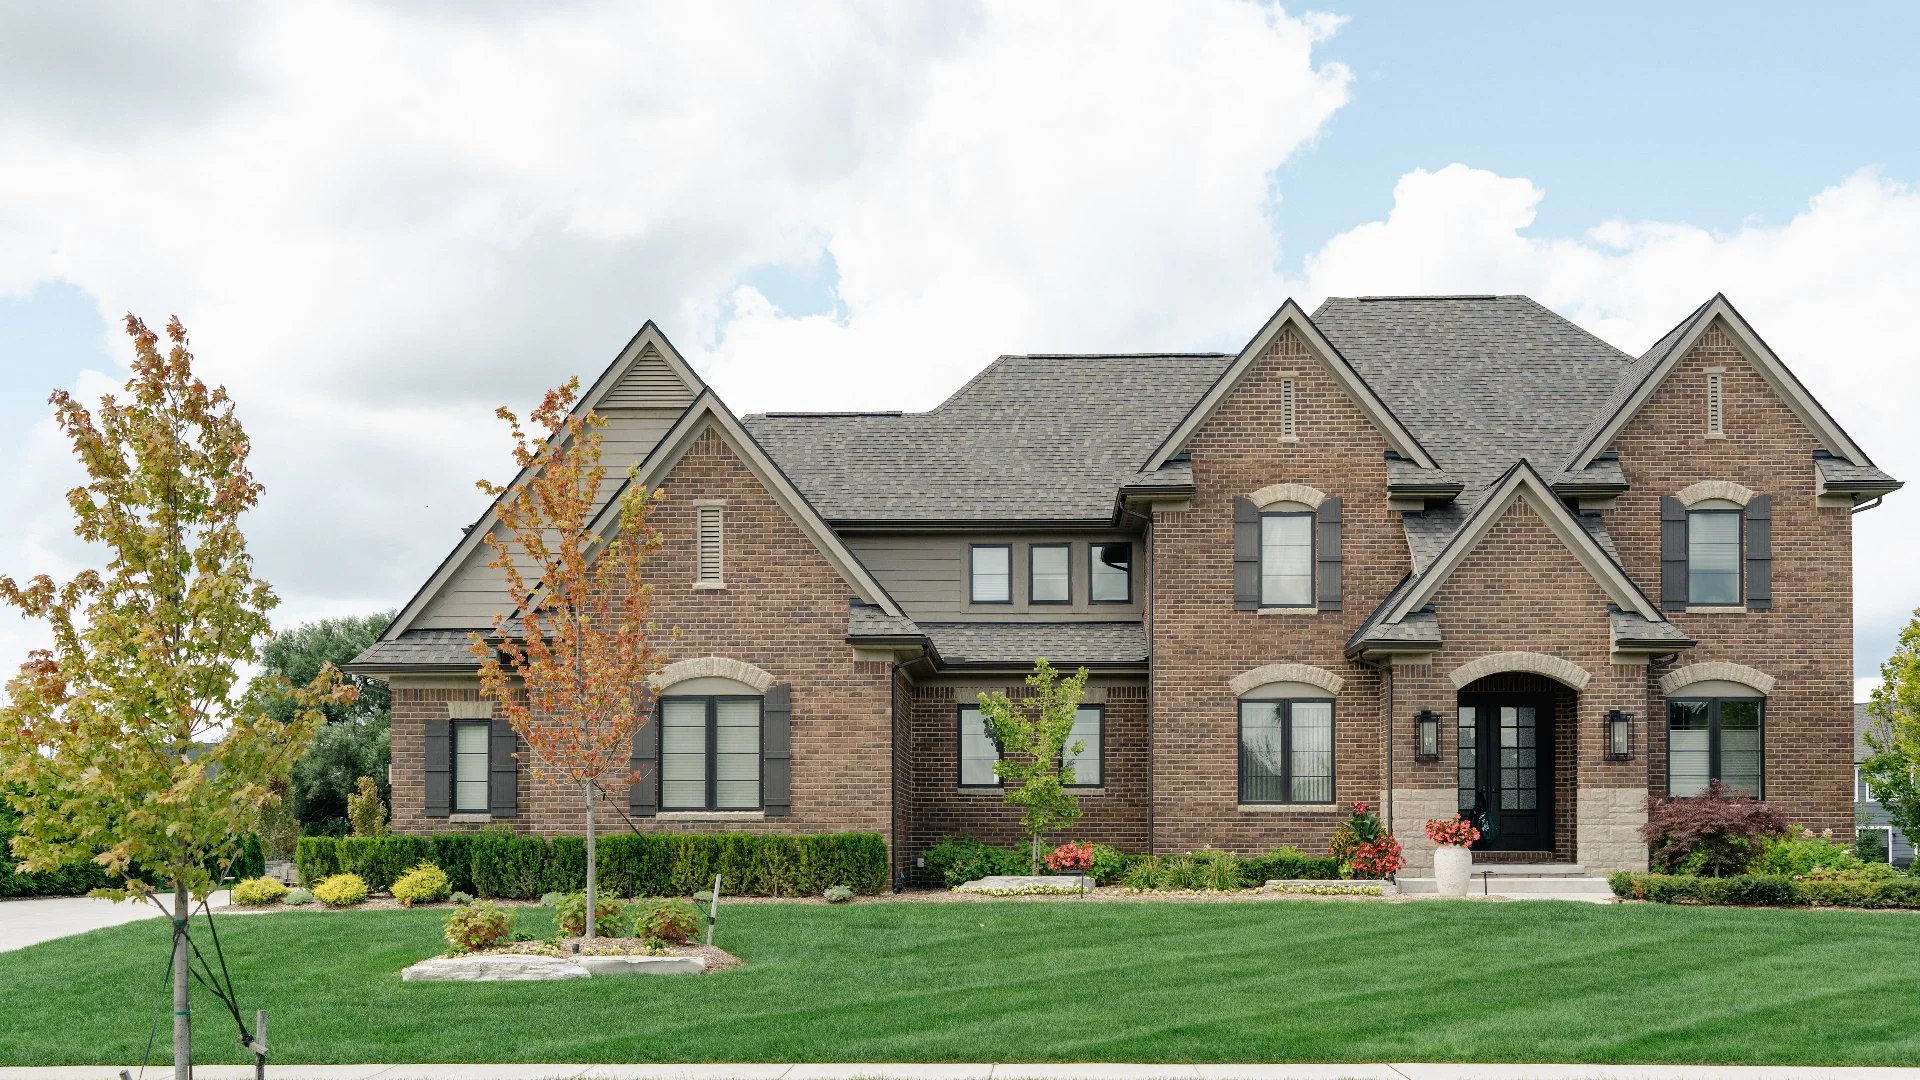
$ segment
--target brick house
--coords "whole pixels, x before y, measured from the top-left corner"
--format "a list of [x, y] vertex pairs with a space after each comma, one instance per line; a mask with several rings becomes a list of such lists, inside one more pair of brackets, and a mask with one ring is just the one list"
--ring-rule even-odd
[[[1385, 804], [1416, 873], [1432, 865], [1421, 822], [1467, 810], [1486, 827], [1485, 858], [1582, 864], [1588, 871], [1645, 866], [1638, 830], [1645, 795], [1694, 793], [1715, 777], [1780, 805], [1795, 822], [1844, 831], [1852, 825], [1851, 516], [1901, 485], [1876, 468], [1725, 299], [1716, 295], [1636, 359], [1522, 296], [1332, 298], [1311, 316], [1289, 300], [1239, 353], [1003, 356], [930, 412], [734, 415], [649, 322], [582, 398], [605, 418], [607, 464], [669, 493], [655, 520], [665, 541], [652, 566], [659, 625], [677, 628], [657, 716], [636, 741], [624, 813], [641, 830], [879, 831], [904, 875], [941, 835], [1013, 841], [1017, 814], [1001, 802], [976, 696], [1018, 685], [1037, 657], [1093, 672], [1076, 731], [1084, 838], [1149, 852], [1323, 846], [1352, 801]], [[502, 825], [545, 834], [581, 828], [579, 798], [532, 779], [512, 732], [480, 697], [466, 642], [489, 629], [505, 598], [482, 538], [496, 523], [488, 511], [354, 666], [393, 687], [393, 825], [404, 832]]]

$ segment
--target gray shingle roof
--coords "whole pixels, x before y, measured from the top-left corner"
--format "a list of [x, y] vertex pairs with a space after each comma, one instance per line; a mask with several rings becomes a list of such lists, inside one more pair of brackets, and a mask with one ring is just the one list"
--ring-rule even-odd
[[1665, 620], [1651, 621], [1636, 613], [1614, 609], [1609, 612], [1611, 633], [1617, 644], [1646, 644], [1669, 643], [1677, 645], [1684, 643], [1691, 644], [1692, 640], [1682, 631]]
[[372, 670], [395, 666], [419, 667], [432, 666], [478, 666], [470, 647], [472, 630], [410, 630], [391, 641], [377, 641], [347, 665], [349, 671], [359, 669]]
[[1813, 459], [1826, 487], [1836, 491], [1889, 492], [1904, 486], [1901, 482], [1875, 467], [1870, 465], [1856, 465], [1842, 459], [1829, 457], [1817, 457]]
[[[1643, 381], [1668, 355], [1712, 306], [1714, 300], [1710, 299], [1697, 308], [1646, 351], [1618, 373], [1617, 381], [1585, 420], [1576, 436], [1569, 442], [1568, 457], [1578, 453], [1590, 443], [1623, 407]], [[1571, 464], [1557, 461], [1553, 464]]]
[[1060, 623], [1006, 622], [998, 623], [934, 623], [921, 626], [942, 662], [949, 665], [990, 664], [1029, 665], [1043, 657], [1056, 666], [1145, 664], [1148, 654], [1147, 636], [1142, 622], [1064, 622]]
[[1137, 480], [1143, 462], [1226, 367], [1230, 357], [1213, 354], [1003, 356], [932, 411], [900, 414], [771, 414], [745, 417], [745, 426], [828, 521], [1049, 521], [1109, 519], [1119, 486]]
[[848, 637], [891, 638], [918, 636], [922, 633], [920, 629], [909, 617], [888, 615], [883, 609], [873, 605], [855, 604], [849, 608]]
[[1370, 384], [1443, 469], [1467, 486], [1462, 498], [1468, 503], [1523, 456], [1551, 473], [1570, 455], [1575, 439], [1609, 395], [1632, 358], [1525, 296], [1330, 298], [1311, 316], [1326, 337]]

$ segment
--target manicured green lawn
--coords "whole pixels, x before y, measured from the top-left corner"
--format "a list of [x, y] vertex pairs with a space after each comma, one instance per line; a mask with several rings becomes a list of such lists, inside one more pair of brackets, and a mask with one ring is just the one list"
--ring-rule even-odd
[[[1912, 1064], [1920, 1053], [1920, 916], [1853, 912], [1702, 909], [1642, 905], [1275, 903], [1078, 903], [763, 905], [724, 910], [719, 941], [748, 965], [721, 975], [506, 984], [402, 984], [399, 969], [442, 950], [440, 912], [283, 913], [222, 919], [222, 938], [247, 1010], [267, 1007], [276, 1061], [289, 1062], [431, 1061], [1356, 1061], [1411, 1060], [1839, 1064]], [[156, 919], [0, 955], [0, 1064], [120, 1063], [138, 1059], [161, 996], [167, 926]], [[196, 997], [200, 1061], [241, 1061], [230, 1018]], [[522, 911], [522, 926], [545, 933], [545, 912]], [[166, 1056], [165, 1020], [155, 1053]]]

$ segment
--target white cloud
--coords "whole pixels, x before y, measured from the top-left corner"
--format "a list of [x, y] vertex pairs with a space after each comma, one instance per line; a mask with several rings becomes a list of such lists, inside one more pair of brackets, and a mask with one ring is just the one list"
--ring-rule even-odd
[[[1913, 433], [1912, 405], [1920, 399], [1920, 343], [1911, 330], [1911, 298], [1920, 294], [1920, 193], [1866, 169], [1813, 196], [1805, 209], [1783, 225], [1751, 225], [1721, 236], [1685, 224], [1611, 221], [1573, 239], [1537, 239], [1524, 234], [1544, 193], [1528, 182], [1454, 164], [1434, 172], [1416, 171], [1400, 179], [1387, 220], [1362, 225], [1335, 237], [1308, 259], [1300, 292], [1312, 296], [1414, 292], [1527, 293], [1636, 356], [1715, 291], [1725, 293], [1797, 375], [1882, 468], [1903, 480], [1920, 480], [1920, 440]], [[1856, 621], [1867, 640], [1857, 666], [1875, 669], [1897, 630], [1920, 603], [1920, 578], [1913, 573], [1920, 530], [1920, 497], [1902, 492], [1855, 518]]]
[[[335, 1], [300, 5], [3, 9], [0, 20], [0, 160], [29, 166], [0, 169], [0, 294], [61, 277], [96, 295], [109, 322], [132, 309], [156, 325], [177, 312], [192, 330], [204, 374], [231, 387], [255, 441], [255, 466], [268, 491], [251, 531], [261, 570], [288, 599], [281, 620], [402, 602], [482, 506], [471, 481], [508, 463], [492, 407], [525, 403], [568, 372], [593, 376], [645, 318], [655, 318], [738, 407], [929, 403], [994, 353], [1018, 348], [1187, 344], [1253, 320], [1278, 289], [1270, 175], [1345, 101], [1347, 72], [1312, 55], [1334, 22], [1252, 3], [1027, 5], [1009, 0], [906, 6], [623, 4], [378, 6]], [[845, 323], [785, 319], [739, 283], [760, 266], [816, 260], [825, 242], [838, 262]], [[13, 481], [0, 499], [36, 516], [35, 535], [65, 531], [56, 483]], [[60, 569], [45, 547], [0, 539], [0, 571]]]

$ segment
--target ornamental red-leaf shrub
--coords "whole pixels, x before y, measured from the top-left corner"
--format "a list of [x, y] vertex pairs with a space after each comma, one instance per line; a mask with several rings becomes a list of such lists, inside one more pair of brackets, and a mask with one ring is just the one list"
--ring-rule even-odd
[[1046, 856], [1044, 860], [1049, 869], [1056, 873], [1071, 872], [1084, 872], [1092, 868], [1094, 857], [1093, 844], [1068, 842], [1062, 844]]
[[635, 923], [634, 936], [671, 944], [689, 944], [698, 932], [700, 914], [692, 904], [681, 900], [664, 900], [639, 913]]
[[1787, 835], [1788, 823], [1777, 810], [1745, 794], [1732, 791], [1714, 779], [1702, 795], [1669, 799], [1649, 795], [1645, 804], [1647, 820], [1640, 837], [1650, 846], [1650, 864], [1658, 870], [1722, 877], [1743, 873], [1759, 856], [1764, 839]]
[[513, 915], [490, 901], [481, 900], [454, 910], [447, 919], [444, 934], [454, 953], [463, 954], [504, 944], [511, 939]]

